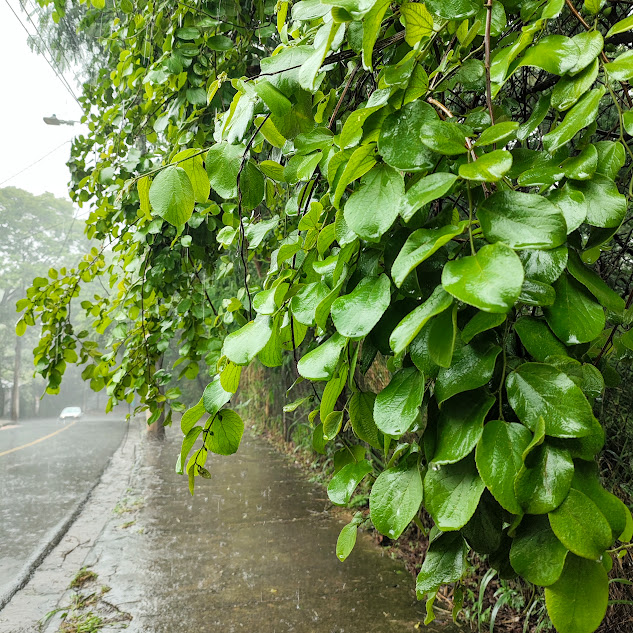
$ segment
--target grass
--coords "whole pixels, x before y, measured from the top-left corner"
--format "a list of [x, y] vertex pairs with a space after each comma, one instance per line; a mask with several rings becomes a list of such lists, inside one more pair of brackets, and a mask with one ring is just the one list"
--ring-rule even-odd
[[89, 570], [85, 567], [82, 567], [75, 575], [70, 584], [69, 588], [73, 589], [77, 589], [83, 587], [87, 583], [95, 579], [99, 576], [91, 570]]

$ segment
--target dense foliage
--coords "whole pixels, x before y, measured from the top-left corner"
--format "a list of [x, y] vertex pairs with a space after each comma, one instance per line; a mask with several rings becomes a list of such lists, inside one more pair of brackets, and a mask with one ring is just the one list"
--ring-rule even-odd
[[[199, 4], [94, 0], [83, 21], [102, 24], [102, 44], [109, 57], [97, 79], [84, 87], [85, 120], [93, 133], [75, 140], [71, 162], [74, 200], [91, 206], [87, 235], [104, 242], [72, 272], [35, 284], [20, 306], [28, 323], [38, 318], [44, 328], [35, 363], [55, 392], [65, 368], [65, 350], [74, 349], [94, 390], [106, 387], [113, 403], [140, 395], [157, 420], [165, 402], [182, 411], [178, 389], [161, 389], [172, 377], [195, 378], [203, 364], [213, 378], [198, 403], [182, 416], [183, 445], [177, 468], [188, 475], [191, 491], [210, 453], [228, 455], [238, 450], [244, 423], [227, 405], [238, 388], [242, 367], [257, 361], [274, 368], [290, 358], [302, 379], [314, 383], [313, 444], [317, 451], [350, 426], [358, 442], [339, 451], [328, 493], [333, 503], [346, 505], [360, 481], [371, 476], [370, 514], [377, 531], [396, 539], [425, 507], [436, 525], [416, 586], [432, 620], [433, 599], [440, 585], [460, 582], [469, 548], [488, 556], [503, 578], [516, 574], [545, 589], [548, 612], [559, 633], [595, 631], [606, 612], [611, 558], [625, 553], [633, 532], [630, 510], [601, 486], [595, 458], [604, 443], [604, 430], [596, 416], [605, 386], [617, 381], [614, 365], [633, 349], [630, 241], [631, 160], [633, 51], [625, 49], [633, 27], [627, 4], [586, 0], [581, 8], [569, 0], [428, 0], [425, 4], [384, 0], [210, 1]], [[74, 333], [66, 312], [80, 284], [105, 275], [113, 292], [81, 303], [98, 332], [109, 332], [110, 347], [102, 351], [87, 332]], [[364, 376], [377, 358], [385, 359], [392, 379], [378, 394], [367, 391]], [[342, 531], [336, 552], [343, 561], [355, 545], [357, 520]], [[180, 358], [168, 369], [159, 362], [171, 339], [178, 338]], [[105, 249], [116, 255], [106, 266]]]

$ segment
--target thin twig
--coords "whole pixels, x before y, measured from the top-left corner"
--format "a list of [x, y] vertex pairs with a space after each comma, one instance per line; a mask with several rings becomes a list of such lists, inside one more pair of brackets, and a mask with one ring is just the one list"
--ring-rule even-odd
[[486, 85], [486, 97], [487, 105], [492, 125], [494, 125], [494, 118], [492, 105], [491, 86], [491, 77], [490, 70], [491, 64], [490, 55], [491, 41], [490, 43], [491, 35], [492, 0], [487, 0], [486, 6], [487, 12], [486, 16], [485, 35], [484, 43], [485, 45], [485, 63]]

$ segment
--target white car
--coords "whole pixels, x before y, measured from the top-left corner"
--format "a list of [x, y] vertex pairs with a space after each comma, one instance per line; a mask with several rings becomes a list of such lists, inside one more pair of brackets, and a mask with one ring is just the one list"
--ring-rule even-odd
[[59, 416], [60, 420], [72, 419], [76, 420], [80, 419], [82, 415], [82, 411], [80, 407], [65, 407], [61, 412]]

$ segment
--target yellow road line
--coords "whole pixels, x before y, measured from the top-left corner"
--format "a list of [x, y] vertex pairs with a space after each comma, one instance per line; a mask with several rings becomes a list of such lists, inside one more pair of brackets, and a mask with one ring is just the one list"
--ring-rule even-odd
[[11, 453], [17, 451], [24, 449], [46, 440], [66, 430], [76, 424], [77, 420], [75, 420], [67, 425], [57, 430], [50, 434], [45, 436], [26, 444], [16, 447], [0, 453], [0, 457]]

